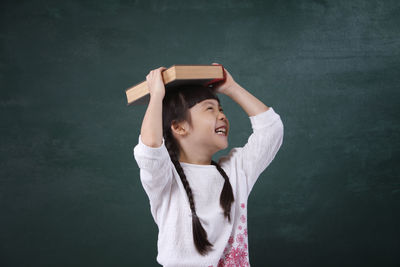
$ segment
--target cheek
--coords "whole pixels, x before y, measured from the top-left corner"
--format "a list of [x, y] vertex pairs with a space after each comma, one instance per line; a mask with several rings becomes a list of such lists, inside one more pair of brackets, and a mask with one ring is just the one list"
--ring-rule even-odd
[[209, 138], [211, 134], [215, 133], [215, 129], [216, 123], [215, 117], [210, 116], [209, 114], [203, 114], [200, 116], [193, 115], [193, 127], [195, 136], [202, 137]]
[[204, 124], [199, 125], [199, 132], [201, 135], [206, 137], [206, 138], [210, 137], [211, 134], [215, 133], [215, 123], [207, 122], [202, 123]]

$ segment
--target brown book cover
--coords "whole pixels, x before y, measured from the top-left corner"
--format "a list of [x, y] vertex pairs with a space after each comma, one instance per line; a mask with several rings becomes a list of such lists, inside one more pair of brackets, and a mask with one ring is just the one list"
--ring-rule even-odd
[[[214, 83], [225, 79], [223, 67], [220, 63], [219, 65], [173, 65], [162, 72], [162, 76], [164, 83], [166, 92], [170, 88], [180, 85], [185, 84], [200, 84], [207, 86]], [[137, 105], [148, 104], [150, 98], [149, 89], [148, 91], [147, 81], [143, 81], [125, 90], [126, 95], [128, 104], [126, 105]]]

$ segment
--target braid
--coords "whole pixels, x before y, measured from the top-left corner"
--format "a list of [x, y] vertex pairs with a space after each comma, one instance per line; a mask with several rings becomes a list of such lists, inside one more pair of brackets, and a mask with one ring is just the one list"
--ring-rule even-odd
[[231, 222], [230, 213], [231, 208], [231, 204], [234, 202], [234, 198], [231, 184], [227, 175], [220, 165], [216, 162], [212, 160], [212, 165], [215, 165], [218, 170], [223, 177], [225, 181], [224, 184], [220, 197], [220, 204], [221, 206], [224, 210], [224, 216], [227, 217], [229, 222]]
[[171, 159], [180, 177], [185, 190], [189, 200], [190, 208], [192, 212], [192, 226], [194, 243], [196, 248], [201, 255], [204, 255], [208, 253], [213, 245], [208, 241], [206, 232], [202, 226], [198, 216], [195, 209], [195, 205], [193, 196], [191, 188], [186, 178], [186, 176], [179, 162], [178, 157], [176, 151], [178, 151], [177, 146], [173, 137], [170, 131], [167, 131], [164, 136], [165, 141], [165, 145], [169, 153]]

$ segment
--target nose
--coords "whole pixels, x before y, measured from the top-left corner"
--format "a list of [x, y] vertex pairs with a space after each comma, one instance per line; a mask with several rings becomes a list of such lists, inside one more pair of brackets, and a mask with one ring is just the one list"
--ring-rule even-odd
[[222, 112], [220, 112], [219, 115], [220, 119], [223, 120], [227, 121], [226, 115]]

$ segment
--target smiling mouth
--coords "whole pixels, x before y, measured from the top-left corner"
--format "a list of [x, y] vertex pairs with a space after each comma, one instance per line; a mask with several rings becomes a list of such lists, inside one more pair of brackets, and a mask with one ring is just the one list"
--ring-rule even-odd
[[223, 136], [227, 136], [227, 129], [225, 128], [220, 128], [215, 131], [217, 135]]

